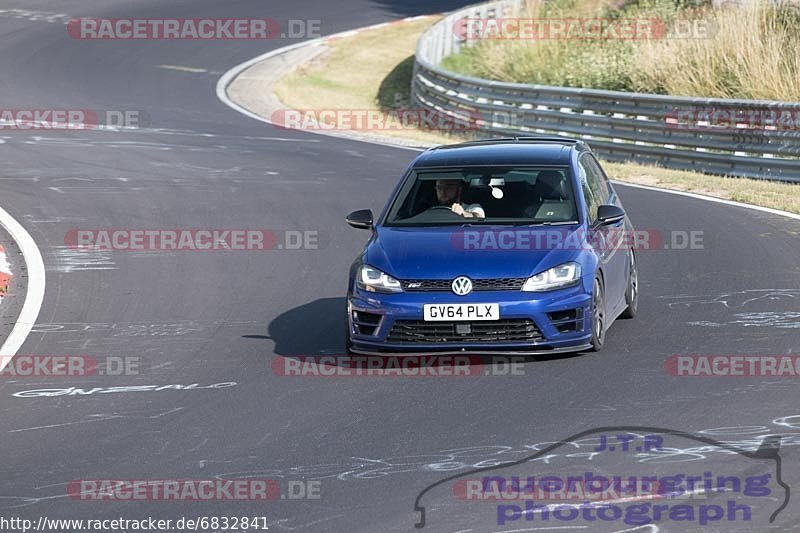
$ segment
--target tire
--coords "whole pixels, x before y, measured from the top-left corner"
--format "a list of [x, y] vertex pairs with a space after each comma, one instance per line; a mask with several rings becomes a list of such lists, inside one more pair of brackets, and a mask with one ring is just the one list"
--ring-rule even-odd
[[590, 351], [595, 352], [601, 351], [604, 345], [606, 331], [607, 327], [603, 284], [599, 276], [596, 276], [593, 284], [592, 305], [592, 330], [591, 347]]
[[627, 306], [625, 310], [621, 313], [620, 317], [624, 319], [630, 319], [635, 317], [638, 311], [639, 290], [638, 287], [638, 269], [636, 261], [636, 257], [634, 251], [630, 249], [628, 256], [628, 282], [625, 294], [625, 299]]

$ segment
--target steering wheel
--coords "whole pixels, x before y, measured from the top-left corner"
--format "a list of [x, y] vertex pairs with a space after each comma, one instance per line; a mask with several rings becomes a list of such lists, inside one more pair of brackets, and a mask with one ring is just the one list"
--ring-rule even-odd
[[429, 208], [428, 207], [428, 211], [435, 210], [447, 210], [452, 212], [452, 208], [450, 206], [442, 205], [437, 205]]

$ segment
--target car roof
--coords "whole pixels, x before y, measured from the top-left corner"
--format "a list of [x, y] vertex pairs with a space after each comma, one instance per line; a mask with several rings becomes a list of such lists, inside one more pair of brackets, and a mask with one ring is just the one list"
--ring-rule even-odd
[[441, 146], [430, 149], [420, 155], [413, 163], [412, 168], [492, 165], [520, 165], [563, 166], [569, 164], [572, 149], [589, 150], [581, 140], [558, 137], [518, 137], [513, 138], [492, 139], [467, 142], [459, 144]]

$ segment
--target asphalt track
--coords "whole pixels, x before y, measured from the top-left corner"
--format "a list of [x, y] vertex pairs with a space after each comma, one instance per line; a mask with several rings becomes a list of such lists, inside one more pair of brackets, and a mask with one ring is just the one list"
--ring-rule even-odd
[[[601, 426], [661, 426], [755, 447], [768, 434], [787, 435], [780, 450], [784, 481], [800, 488], [800, 410], [796, 378], [691, 379], [668, 376], [662, 364], [672, 354], [797, 354], [800, 319], [800, 243], [796, 220], [659, 192], [619, 187], [628, 211], [638, 229], [704, 232], [703, 250], [657, 250], [640, 253], [641, 305], [638, 318], [613, 324], [604, 353], [527, 362], [524, 375], [457, 378], [288, 378], [274, 375], [270, 364], [275, 356], [340, 353], [346, 271], [368, 235], [344, 225], [343, 215], [357, 208], [379, 209], [414, 152], [275, 128], [237, 114], [215, 98], [216, 79], [230, 67], [289, 41], [104, 42], [71, 40], [62, 23], [0, 15], [0, 100], [4, 108], [140, 109], [150, 117], [149, 127], [134, 131], [40, 132], [1, 130], [0, 203], [31, 233], [42, 251], [48, 275], [44, 304], [36, 325], [19, 353], [140, 357], [139, 375], [74, 378], [19, 378], [0, 381], [0, 516], [31, 518], [172, 518], [206, 516], [266, 516], [271, 530], [328, 531], [400, 531], [413, 529], [415, 496], [429, 484], [489, 460], [522, 458], [546, 443]], [[320, 1], [30, 1], [18, 4], [6, 0], [2, 7], [94, 17], [262, 17], [321, 20], [323, 34], [455, 7], [460, 2]], [[75, 257], [63, 241], [73, 228], [259, 228], [319, 231], [319, 249], [260, 252], [121, 252]], [[67, 483], [77, 479], [212, 479], [218, 478], [320, 479], [320, 499], [262, 502], [76, 501], [67, 496]], [[498, 526], [491, 504], [460, 502], [440, 488], [425, 495], [429, 531], [487, 531], [542, 527], [548, 524], [522, 520]], [[685, 441], [667, 462], [647, 463], [623, 454], [604, 458], [606, 474], [654, 464], [664, 472], [690, 466], [730, 472], [732, 456], [746, 471], [749, 459]], [[795, 500], [769, 526], [762, 511], [753, 523], [662, 522], [639, 531], [784, 531], [799, 527]], [[26, 390], [234, 382], [225, 388], [19, 398], [13, 395]], [[559, 451], [551, 465], [573, 470], [592, 468], [591, 458]], [[624, 530], [631, 525], [575, 521], [549, 524], [578, 530]], [[775, 493], [766, 508], [776, 509], [784, 497]], [[187, 72], [158, 65], [196, 68], [206, 72]]]

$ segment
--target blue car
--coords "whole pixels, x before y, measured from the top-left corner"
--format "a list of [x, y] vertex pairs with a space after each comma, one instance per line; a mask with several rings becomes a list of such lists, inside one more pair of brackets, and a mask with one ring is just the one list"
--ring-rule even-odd
[[370, 209], [352, 212], [346, 219], [351, 226], [371, 230], [371, 237], [350, 271], [347, 301], [347, 352], [366, 355], [468, 353], [537, 355], [602, 350], [607, 329], [617, 317], [633, 318], [638, 306], [637, 246], [634, 231], [619, 198], [590, 148], [583, 141], [564, 138], [523, 137], [469, 142], [426, 150], [411, 163], [376, 221]]

